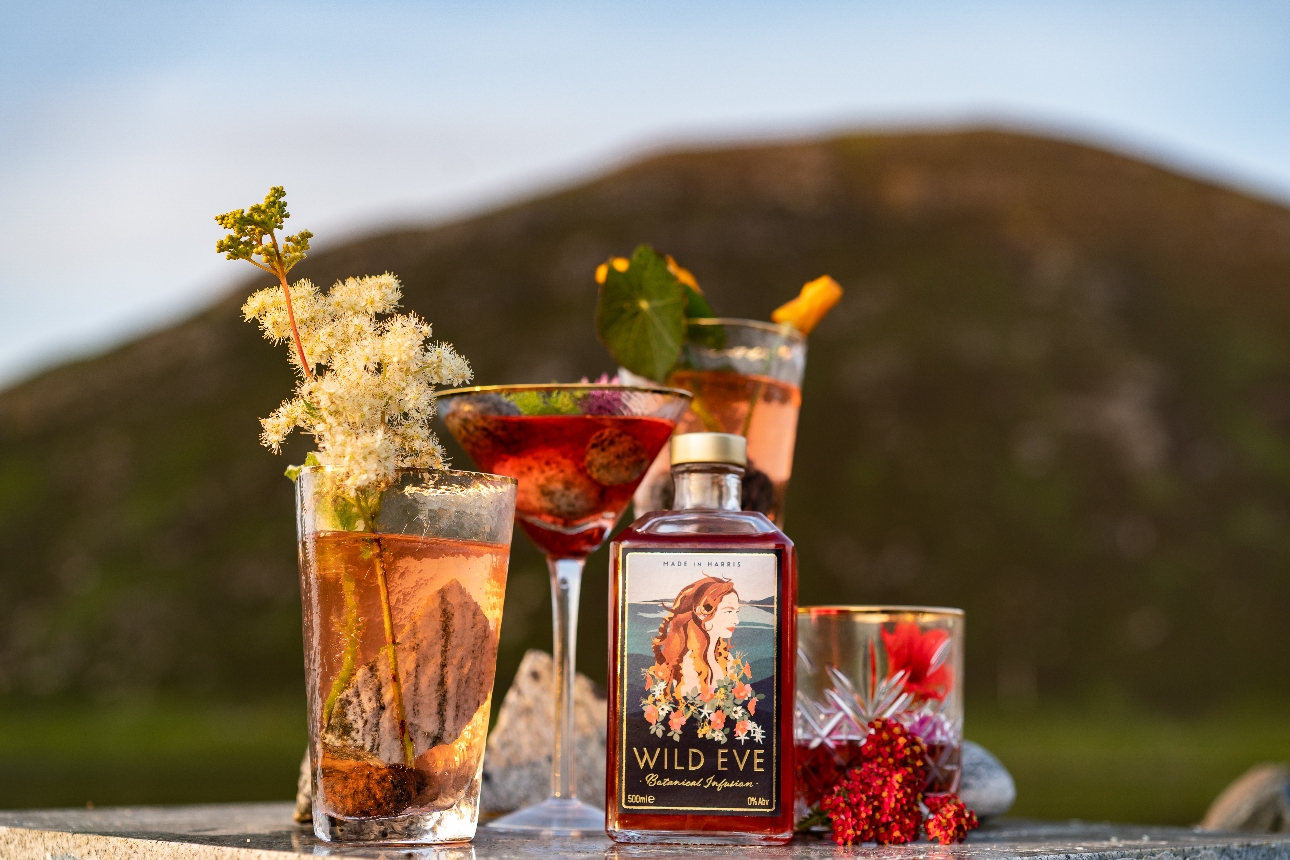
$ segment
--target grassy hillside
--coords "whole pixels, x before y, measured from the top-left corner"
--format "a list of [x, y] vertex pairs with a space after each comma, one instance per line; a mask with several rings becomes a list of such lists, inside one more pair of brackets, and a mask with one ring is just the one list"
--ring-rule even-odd
[[[388, 233], [316, 253], [294, 272], [324, 284], [342, 276], [391, 270], [404, 280], [408, 302], [474, 363], [478, 383], [574, 379], [612, 369], [592, 330], [595, 263], [648, 240], [691, 267], [722, 314], [763, 318], [806, 280], [827, 271], [849, 289], [845, 300], [812, 336], [787, 528], [802, 550], [802, 602], [907, 602], [961, 605], [968, 611], [968, 701], [1015, 713], [1040, 703], [1099, 702], [1182, 711], [1290, 701], [1290, 651], [1282, 639], [1290, 607], [1290, 210], [1109, 153], [1063, 142], [985, 131], [966, 133], [851, 136], [813, 143], [664, 154], [578, 187], [450, 226]], [[257, 423], [290, 388], [286, 358], [238, 318], [237, 307], [256, 282], [245, 282], [208, 312], [98, 358], [58, 368], [0, 395], [0, 692], [10, 702], [73, 698], [101, 702], [153, 694], [234, 701], [297, 700], [303, 692], [291, 488], [281, 469], [304, 455], [301, 444], [279, 459], [256, 446]], [[545, 569], [519, 534], [503, 629], [502, 676], [508, 679], [524, 647], [550, 642]], [[604, 552], [592, 558], [584, 596], [581, 665], [595, 677], [604, 674]]]

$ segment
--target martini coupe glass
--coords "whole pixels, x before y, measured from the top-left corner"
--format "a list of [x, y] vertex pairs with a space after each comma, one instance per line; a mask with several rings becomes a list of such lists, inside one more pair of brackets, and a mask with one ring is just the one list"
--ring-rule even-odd
[[605, 826], [604, 810], [576, 799], [573, 749], [575, 656], [580, 585], [585, 558], [606, 540], [655, 456], [660, 452], [689, 406], [690, 392], [662, 387], [584, 383], [536, 385], [484, 386], [449, 390], [436, 394], [440, 412], [447, 427], [481, 470], [518, 479], [516, 518], [531, 540], [547, 557], [552, 590], [556, 713], [552, 773], [552, 794], [547, 800], [497, 819], [488, 826], [504, 831], [558, 835], [601, 834]]

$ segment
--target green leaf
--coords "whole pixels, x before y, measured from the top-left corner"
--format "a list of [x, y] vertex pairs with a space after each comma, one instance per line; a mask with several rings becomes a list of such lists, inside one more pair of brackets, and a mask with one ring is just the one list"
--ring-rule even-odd
[[304, 468], [323, 465], [313, 451], [307, 453], [304, 464], [290, 466], [284, 471], [285, 476], [294, 482], [298, 479]]
[[688, 319], [699, 318], [708, 318], [715, 317], [715, 313], [703, 294], [683, 284], [686, 293], [687, 303], [685, 314]]
[[521, 415], [530, 416], [553, 415], [576, 415], [581, 413], [581, 402], [584, 396], [579, 392], [560, 389], [554, 390], [540, 390], [519, 391], [509, 398]]
[[[688, 324], [687, 329], [687, 348], [691, 343], [711, 350], [718, 351], [725, 349], [727, 344], [726, 333], [723, 325], [702, 325]], [[692, 357], [688, 355], [684, 357], [687, 364], [693, 365]]]
[[665, 258], [647, 245], [641, 244], [634, 252], [627, 270], [621, 273], [611, 265], [600, 291], [596, 316], [597, 334], [617, 363], [634, 373], [663, 383], [675, 364], [684, 339], [686, 312], [693, 292], [680, 283], [668, 269]]

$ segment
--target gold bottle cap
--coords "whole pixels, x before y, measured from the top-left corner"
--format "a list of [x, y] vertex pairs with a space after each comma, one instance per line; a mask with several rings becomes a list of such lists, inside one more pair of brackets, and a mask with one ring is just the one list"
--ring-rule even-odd
[[709, 432], [697, 432], [676, 435], [671, 438], [670, 448], [671, 464], [676, 465], [688, 463], [722, 463], [746, 467], [747, 462], [746, 447], [746, 439], [742, 436], [734, 434]]

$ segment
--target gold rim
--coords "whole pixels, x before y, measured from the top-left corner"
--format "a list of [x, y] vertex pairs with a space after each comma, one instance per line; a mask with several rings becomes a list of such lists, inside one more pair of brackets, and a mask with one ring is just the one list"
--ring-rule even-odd
[[688, 399], [692, 397], [692, 393], [686, 390], [664, 386], [652, 386], [598, 383], [548, 383], [540, 384], [491, 385], [462, 387], [435, 392], [435, 398], [463, 394], [511, 391], [596, 390], [623, 390], [662, 394], [681, 395]]
[[790, 325], [764, 321], [738, 318], [718, 318], [690, 318], [686, 319], [686, 324], [734, 326], [757, 329], [765, 332], [783, 335], [804, 341], [806, 340], [806, 336]]
[[922, 606], [871, 605], [822, 605], [818, 606], [798, 606], [797, 613], [816, 613], [825, 614], [861, 613], [882, 614], [933, 614], [962, 617], [966, 615], [963, 609], [948, 607]]

